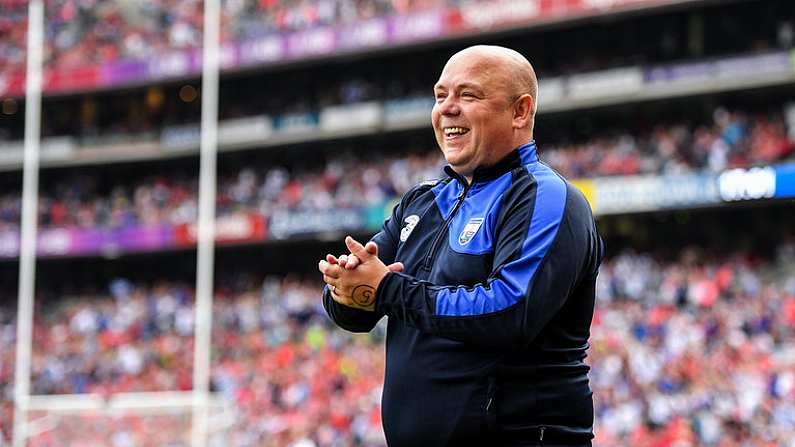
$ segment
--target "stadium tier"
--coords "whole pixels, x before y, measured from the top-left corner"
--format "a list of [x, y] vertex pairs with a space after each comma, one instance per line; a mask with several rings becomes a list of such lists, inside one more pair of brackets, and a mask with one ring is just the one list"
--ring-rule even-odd
[[[684, 11], [641, 9], [633, 20], [613, 20], [551, 29], [532, 27], [503, 32], [489, 40], [532, 54], [543, 82], [540, 113], [600, 104], [740, 88], [791, 83], [795, 75], [791, 61], [793, 13], [784, 1], [732, 3]], [[219, 111], [222, 123], [221, 147], [258, 147], [351, 132], [368, 133], [384, 128], [426, 127], [432, 86], [451, 45], [444, 39], [435, 39], [433, 44], [376, 52], [360, 50], [369, 63], [336, 57], [334, 51], [323, 52], [328, 59], [312, 63], [312, 70], [303, 70], [300, 65], [265, 63], [256, 71], [233, 72], [222, 78]], [[175, 81], [151, 83], [148, 87], [100, 91], [78, 96], [53, 97], [44, 101], [43, 136], [54, 138], [44, 162], [85, 162], [100, 149], [100, 161], [113, 161], [132, 149], [120, 143], [151, 143], [134, 157], [171, 156], [189, 148], [196, 153], [199, 116], [198, 86], [195, 72], [181, 74]], [[21, 141], [25, 106], [19, 98], [22, 90], [11, 91], [10, 68], [5, 64], [0, 81], [0, 93], [4, 98], [0, 128], [0, 141]], [[132, 82], [143, 83], [145, 74], [139, 70], [127, 76]], [[613, 5], [674, 2], [636, 0], [632, 2], [614, 1]], [[84, 13], [89, 16], [112, 6], [90, 9], [90, 2]], [[81, 92], [91, 88], [75, 86], [62, 93]], [[21, 161], [7, 152], [0, 162]], [[491, 3], [508, 5], [526, 3], [504, 0]], [[569, 5], [571, 15], [578, 9]], [[617, 34], [628, 38], [613, 39]], [[18, 148], [13, 143], [6, 150]]]
[[[384, 367], [384, 320], [368, 335], [352, 335], [331, 324], [321, 305], [317, 261], [327, 253], [342, 253], [345, 233], [365, 238], [377, 231], [401, 194], [420, 181], [440, 177], [444, 163], [430, 128], [433, 85], [449, 55], [474, 43], [505, 45], [526, 54], [540, 76], [540, 103], [535, 135], [542, 160], [575, 182], [591, 204], [606, 244], [587, 359], [595, 404], [594, 446], [795, 446], [795, 100], [795, 8], [790, 0], [226, 0], [222, 2], [218, 180], [211, 378], [214, 401], [210, 445], [242, 447], [384, 446], [380, 409]], [[29, 446], [189, 446], [192, 402], [181, 400], [192, 387], [201, 87], [202, 1], [186, 0], [139, 2], [93, 0], [46, 0], [45, 5], [45, 59], [33, 354]], [[0, 285], [0, 368], [0, 447], [10, 443], [13, 424], [17, 286], [25, 103], [23, 96], [28, 1], [0, 0]]]
[[[332, 53], [347, 54], [447, 39], [475, 33], [502, 32], [569, 22], [584, 18], [631, 12], [647, 13], [655, 10], [708, 3], [702, 0], [622, 0], [600, 1], [578, 0], [471, 0], [465, 1], [443, 0], [404, 1], [400, 0], [320, 0], [279, 2], [275, 1], [225, 1], [221, 10], [222, 66], [226, 69], [238, 69], [327, 56]], [[48, 71], [45, 75], [45, 89], [53, 92], [100, 87], [116, 87], [145, 80], [153, 81], [199, 74], [200, 64], [198, 46], [201, 41], [202, 10], [200, 2], [186, 0], [149, 2], [141, 8], [127, 7], [119, 2], [56, 0], [46, 2], [47, 38], [45, 52]], [[7, 75], [0, 92], [20, 94], [23, 84], [26, 5], [24, 1], [6, 1], [1, 4], [2, 60]], [[748, 31], [748, 35], [731, 43], [758, 45], [757, 36], [765, 40], [769, 33], [745, 22], [722, 23], [716, 25], [731, 32]], [[770, 8], [749, 8], [727, 12], [728, 17], [750, 12], [761, 14], [769, 20], [782, 10], [782, 2]], [[678, 26], [668, 26], [659, 46], [668, 53], [676, 52]], [[595, 56], [584, 51], [588, 60]]]
[[[668, 123], [661, 119], [649, 130], [626, 129], [601, 133], [587, 141], [541, 144], [541, 158], [586, 190], [596, 214], [648, 210], [656, 205], [628, 199], [627, 195], [615, 192], [644, 182], [660, 183], [659, 193], [662, 200], [656, 207], [712, 206], [737, 200], [788, 197], [786, 172], [791, 172], [795, 123], [789, 123], [778, 106], [754, 112], [718, 108], [699, 126], [694, 120]], [[293, 159], [274, 165], [273, 160], [229, 160], [218, 184], [219, 243], [259, 242], [310, 233], [343, 230], [353, 231], [376, 230], [391, 208], [391, 204], [417, 182], [442, 177], [443, 158], [432, 142], [408, 156], [405, 148], [358, 151], [355, 142], [348, 142], [348, 147], [319, 154], [311, 164]], [[146, 251], [194, 245], [197, 214], [198, 175], [193, 164], [150, 168], [142, 178], [129, 168], [95, 175], [68, 171], [44, 180], [40, 199], [41, 255], [48, 256], [88, 254], [102, 252], [105, 246], [115, 246], [118, 251]], [[0, 198], [0, 257], [16, 257], [22, 195], [11, 184]], [[778, 166], [780, 186], [776, 192], [776, 173], [773, 169], [772, 190], [759, 193], [746, 187], [756, 177], [765, 176], [747, 169], [756, 166]], [[695, 183], [697, 197], [680, 197], [683, 193], [666, 193], [663, 184], [672, 178]], [[157, 233], [148, 245], [134, 245], [137, 237]], [[71, 241], [85, 240], [81, 245]]]

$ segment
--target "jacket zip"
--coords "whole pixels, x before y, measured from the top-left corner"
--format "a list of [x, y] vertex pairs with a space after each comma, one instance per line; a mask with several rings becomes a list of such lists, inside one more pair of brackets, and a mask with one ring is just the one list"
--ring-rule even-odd
[[465, 186], [454, 207], [444, 224], [437, 234], [433, 242], [428, 256], [424, 264], [424, 268], [429, 271], [432, 261], [439, 247], [442, 235], [447, 233], [449, 230], [448, 228], [450, 223], [465, 199], [468, 191], [473, 183], [470, 182], [465, 184]]
[[489, 430], [496, 428], [496, 419], [495, 396], [497, 392], [497, 385], [496, 378], [490, 375], [488, 378], [487, 393], [487, 402], [485, 408], [485, 415], [486, 425]]

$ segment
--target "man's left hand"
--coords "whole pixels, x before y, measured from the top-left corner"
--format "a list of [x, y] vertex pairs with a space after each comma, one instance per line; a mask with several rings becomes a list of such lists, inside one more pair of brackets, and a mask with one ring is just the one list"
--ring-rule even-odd
[[387, 266], [377, 257], [377, 247], [371, 241], [366, 247], [348, 235], [345, 240], [346, 245], [352, 255], [347, 257], [355, 262], [342, 262], [342, 266], [332, 257], [319, 261], [319, 269], [323, 276], [324, 281], [329, 285], [332, 298], [341, 304], [369, 311], [374, 311], [375, 305], [376, 291], [382, 279], [389, 271], [402, 271], [403, 266], [400, 262]]

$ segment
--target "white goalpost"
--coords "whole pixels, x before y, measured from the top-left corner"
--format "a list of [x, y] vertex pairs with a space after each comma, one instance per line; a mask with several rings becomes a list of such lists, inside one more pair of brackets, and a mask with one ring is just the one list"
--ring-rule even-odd
[[42, 76], [43, 26], [44, 15], [43, 0], [31, 0], [29, 4], [27, 46], [26, 85], [23, 178], [19, 279], [14, 394], [14, 418], [13, 441], [14, 447], [24, 447], [27, 437], [27, 409], [30, 392], [30, 379], [32, 340], [33, 304], [34, 300], [38, 195], [38, 181], [40, 138], [40, 119]]
[[[27, 440], [36, 445], [141, 445], [186, 446], [192, 442], [193, 432], [192, 414], [195, 407], [194, 392], [163, 392], [121, 393], [105, 396], [99, 394], [30, 396], [27, 408]], [[234, 405], [219, 395], [207, 394], [204, 403], [205, 415], [203, 431], [205, 438], [203, 443], [212, 447], [228, 446], [228, 432], [237, 420]]]
[[[210, 393], [210, 366], [214, 253], [220, 28], [220, 0], [205, 0], [202, 63], [202, 93], [198, 230], [193, 390], [182, 392], [119, 393], [108, 396], [93, 394], [63, 395], [30, 395], [30, 386], [35, 276], [42, 77], [42, 57], [44, 14], [43, 0], [31, 0], [29, 4], [28, 26], [23, 184], [14, 398], [13, 447], [25, 447], [31, 439], [54, 437], [56, 445], [99, 445], [109, 443], [108, 436], [127, 436], [126, 427], [134, 426], [152, 431], [158, 445], [190, 445], [198, 447], [227, 445], [229, 440], [225, 434], [236, 420], [233, 403], [217, 394]], [[75, 443], [67, 442], [70, 435], [75, 437]]]
[[218, 120], [219, 49], [220, 29], [220, 0], [204, 0], [204, 29], [203, 36], [201, 129], [200, 150], [199, 207], [197, 239], [196, 299], [194, 337], [193, 401], [192, 447], [203, 447], [207, 445], [207, 407], [210, 378], [210, 362], [212, 318], [215, 225], [217, 133]]

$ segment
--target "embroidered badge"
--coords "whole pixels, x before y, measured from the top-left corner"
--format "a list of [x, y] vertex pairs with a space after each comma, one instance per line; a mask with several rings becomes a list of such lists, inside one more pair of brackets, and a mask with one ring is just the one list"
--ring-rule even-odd
[[470, 242], [481, 226], [484, 220], [483, 218], [471, 218], [462, 231], [459, 236], [458, 241], [460, 245], [465, 245]]
[[400, 241], [405, 242], [408, 238], [420, 219], [418, 215], [411, 215], [404, 219], [404, 221], [406, 224], [402, 229], [400, 235]]

